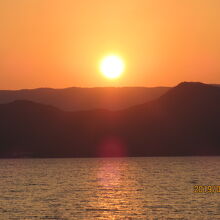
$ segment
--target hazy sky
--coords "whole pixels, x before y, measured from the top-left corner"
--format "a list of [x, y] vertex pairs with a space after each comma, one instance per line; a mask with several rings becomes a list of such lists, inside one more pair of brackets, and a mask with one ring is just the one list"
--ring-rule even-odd
[[[209, 83], [220, 83], [220, 0], [214, 0], [81, 0], [0, 0], [0, 89], [11, 89], [41, 87], [56, 87], [79, 86], [83, 87], [106, 86], [141, 86], [174, 85], [182, 81], [201, 81]], [[99, 63], [102, 57], [110, 53], [117, 53], [126, 61], [126, 71], [121, 78], [111, 81], [103, 77], [99, 71]]]

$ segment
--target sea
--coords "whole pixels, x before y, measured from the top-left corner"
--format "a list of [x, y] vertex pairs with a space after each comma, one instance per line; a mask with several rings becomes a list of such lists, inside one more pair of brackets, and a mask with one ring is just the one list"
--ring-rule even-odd
[[220, 219], [220, 157], [140, 157], [138, 158], [127, 157], [123, 158], [79, 158], [57, 159], [0, 159], [0, 220], [32, 220], [45, 219], [62, 220], [83, 219], [87, 220], [100, 219], [140, 219], [153, 220], [162, 219], [177, 220], [181, 219], [198, 220], [211, 220]]

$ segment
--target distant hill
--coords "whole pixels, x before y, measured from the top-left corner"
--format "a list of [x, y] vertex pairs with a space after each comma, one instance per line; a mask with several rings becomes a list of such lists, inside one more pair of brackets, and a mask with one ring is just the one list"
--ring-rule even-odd
[[0, 103], [7, 103], [12, 102], [16, 100], [27, 100], [49, 105], [68, 111], [90, 110], [95, 109], [100, 109], [119, 110], [127, 108], [131, 106], [144, 103], [152, 100], [157, 98], [162, 95], [169, 90], [169, 87], [157, 87], [153, 88], [137, 87], [115, 87], [109, 88], [102, 87], [92, 88], [83, 88], [71, 87], [73, 88], [59, 89], [55, 89], [45, 88], [25, 90], [0, 90]]
[[220, 87], [220, 84], [211, 84], [214, 86]]
[[128, 108], [129, 109], [119, 111], [99, 110], [71, 112], [65, 112], [50, 106], [27, 101], [16, 101], [11, 104], [0, 104], [0, 157], [84, 157], [107, 156], [175, 156], [198, 155], [220, 155], [220, 88], [215, 86], [199, 83], [192, 83], [184, 82], [171, 89], [165, 94], [154, 101]]

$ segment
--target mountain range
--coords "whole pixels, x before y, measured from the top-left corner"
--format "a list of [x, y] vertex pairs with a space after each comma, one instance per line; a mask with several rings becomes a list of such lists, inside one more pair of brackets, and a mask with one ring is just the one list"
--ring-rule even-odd
[[73, 111], [88, 110], [99, 109], [118, 110], [125, 109], [131, 106], [145, 103], [159, 97], [165, 93], [171, 88], [167, 87], [154, 87], [150, 88], [146, 87], [108, 87], [86, 88], [72, 87], [70, 88], [60, 89], [42, 88], [34, 89], [12, 90], [0, 90], [0, 103], [7, 103], [12, 102], [18, 100], [26, 100], [40, 103], [42, 104], [51, 105], [65, 111]]
[[114, 111], [108, 110], [89, 110], [69, 112], [61, 110], [55, 107], [24, 100], [20, 100], [5, 104], [0, 104], [0, 157], [4, 158], [13, 157], [76, 157], [125, 156], [167, 156], [220, 155], [220, 87], [201, 83], [191, 82], [184, 82], [170, 89], [164, 94], [153, 100], [121, 110]]

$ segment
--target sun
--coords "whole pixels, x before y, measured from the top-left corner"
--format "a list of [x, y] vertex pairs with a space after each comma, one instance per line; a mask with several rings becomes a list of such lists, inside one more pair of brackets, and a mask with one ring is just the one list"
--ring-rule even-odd
[[104, 57], [100, 64], [100, 70], [104, 76], [110, 79], [115, 79], [119, 77], [124, 72], [125, 66], [124, 62], [123, 62], [122, 58], [116, 55], [109, 55], [105, 57]]

